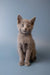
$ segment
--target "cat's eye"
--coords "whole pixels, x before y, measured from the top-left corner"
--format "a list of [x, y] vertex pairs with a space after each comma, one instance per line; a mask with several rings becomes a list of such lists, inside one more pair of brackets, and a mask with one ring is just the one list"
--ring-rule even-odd
[[22, 24], [22, 27], [24, 27], [24, 24]]

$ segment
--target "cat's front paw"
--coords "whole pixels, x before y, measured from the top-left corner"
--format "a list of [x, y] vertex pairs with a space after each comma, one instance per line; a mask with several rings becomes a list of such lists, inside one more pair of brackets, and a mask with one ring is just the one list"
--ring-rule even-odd
[[25, 62], [25, 66], [30, 66], [30, 62]]
[[24, 62], [19, 62], [19, 65], [22, 66], [24, 65]]

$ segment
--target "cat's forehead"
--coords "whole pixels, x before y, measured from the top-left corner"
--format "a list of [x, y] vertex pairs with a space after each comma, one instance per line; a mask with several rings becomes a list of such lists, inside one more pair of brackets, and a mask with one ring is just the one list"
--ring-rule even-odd
[[22, 22], [25, 23], [30, 24], [30, 21], [26, 19], [23, 19]]

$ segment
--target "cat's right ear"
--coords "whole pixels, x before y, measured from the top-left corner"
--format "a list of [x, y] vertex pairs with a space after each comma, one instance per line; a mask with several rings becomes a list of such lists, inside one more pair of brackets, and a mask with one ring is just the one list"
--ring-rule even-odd
[[19, 14], [17, 17], [17, 23], [20, 24], [22, 20], [22, 18]]

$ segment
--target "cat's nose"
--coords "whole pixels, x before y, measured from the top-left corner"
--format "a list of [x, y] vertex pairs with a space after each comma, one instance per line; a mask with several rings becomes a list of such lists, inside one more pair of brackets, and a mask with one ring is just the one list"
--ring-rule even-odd
[[27, 29], [28, 28], [25, 28], [25, 32]]

